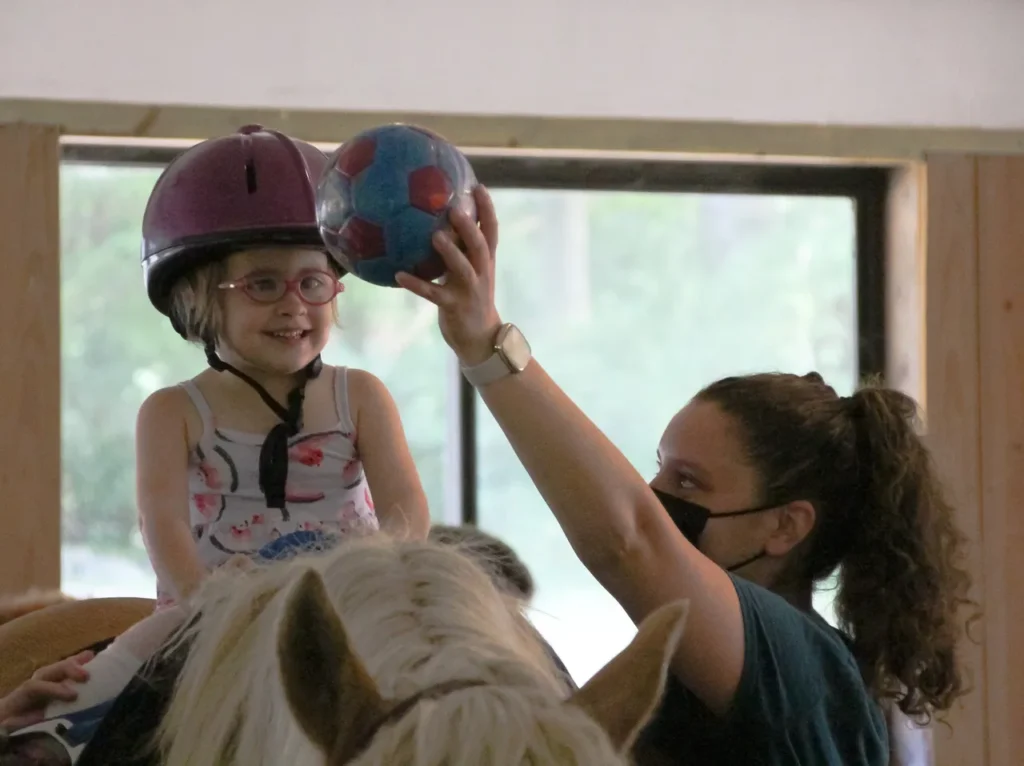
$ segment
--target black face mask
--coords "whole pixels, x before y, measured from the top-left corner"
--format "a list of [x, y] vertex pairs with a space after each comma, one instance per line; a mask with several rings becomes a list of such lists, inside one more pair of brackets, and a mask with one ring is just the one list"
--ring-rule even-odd
[[[679, 497], [674, 496], [652, 487], [653, 491], [676, 526], [687, 540], [700, 551], [700, 539], [709, 520], [735, 517], [758, 513], [777, 508], [778, 504], [768, 505], [731, 512], [713, 513], [705, 507]], [[733, 572], [765, 556], [767, 552], [763, 551], [728, 568], [727, 571]]]

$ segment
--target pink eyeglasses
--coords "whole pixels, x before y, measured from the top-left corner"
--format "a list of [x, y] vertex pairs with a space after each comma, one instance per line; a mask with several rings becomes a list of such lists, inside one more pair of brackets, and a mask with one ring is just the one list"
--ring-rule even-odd
[[323, 271], [306, 272], [296, 279], [287, 279], [279, 275], [269, 274], [248, 275], [236, 281], [220, 283], [218, 289], [240, 289], [253, 301], [264, 304], [274, 303], [280, 300], [289, 292], [294, 292], [306, 305], [319, 306], [328, 303], [338, 294], [344, 291], [344, 285], [333, 274]]

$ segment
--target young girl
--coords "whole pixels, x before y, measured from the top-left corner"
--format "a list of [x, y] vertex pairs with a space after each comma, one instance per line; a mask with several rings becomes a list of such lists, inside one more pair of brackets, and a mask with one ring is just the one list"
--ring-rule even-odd
[[200, 143], [171, 162], [152, 191], [143, 220], [143, 264], [149, 298], [185, 339], [202, 344], [210, 367], [189, 381], [155, 392], [141, 406], [137, 426], [138, 503], [144, 540], [158, 578], [158, 612], [129, 630], [88, 665], [90, 676], [74, 703], [51, 705], [37, 731], [60, 732], [74, 760], [83, 743], [73, 727], [78, 711], [102, 710], [180, 624], [186, 611], [180, 607], [214, 568], [279, 558], [301, 548], [330, 546], [339, 537], [383, 528], [393, 534], [425, 537], [429, 524], [427, 505], [394, 402], [381, 381], [365, 371], [323, 365], [320, 358], [335, 320], [342, 268], [326, 255], [317, 228], [314, 190], [327, 158], [313, 146], [259, 126], [246, 126], [235, 134]]
[[[461, 212], [451, 216], [465, 253], [447, 233], [434, 238], [449, 270], [443, 286], [400, 273], [399, 284], [438, 306], [441, 330], [585, 565], [637, 623], [664, 604], [687, 598], [691, 611], [660, 712], [642, 736], [640, 762], [703, 764], [817, 764], [821, 766], [886, 766], [890, 758], [882, 702], [919, 721], [950, 708], [966, 687], [956, 649], [964, 634], [965, 607], [973, 611], [964, 559], [966, 542], [915, 426], [916, 403], [898, 391], [869, 386], [842, 398], [817, 375], [765, 374], [721, 379], [702, 390], [669, 423], [657, 448], [659, 471], [650, 485], [545, 373], [517, 328], [501, 322], [494, 301], [494, 261], [499, 225], [489, 196], [478, 188], [479, 228]], [[813, 587], [839, 568], [837, 604], [842, 630], [834, 631], [811, 607]]]

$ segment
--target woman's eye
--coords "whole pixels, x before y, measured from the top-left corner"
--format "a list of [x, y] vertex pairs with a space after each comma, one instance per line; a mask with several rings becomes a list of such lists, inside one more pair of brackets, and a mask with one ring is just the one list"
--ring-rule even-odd
[[680, 475], [678, 481], [680, 488], [684, 489], [689, 490], [697, 489], [697, 485], [695, 481], [691, 477], [684, 475]]
[[660, 460], [656, 462], [656, 476], [664, 476], [670, 481], [676, 484], [682, 490], [696, 490], [700, 488], [698, 484], [692, 476], [676, 471], [668, 472]]

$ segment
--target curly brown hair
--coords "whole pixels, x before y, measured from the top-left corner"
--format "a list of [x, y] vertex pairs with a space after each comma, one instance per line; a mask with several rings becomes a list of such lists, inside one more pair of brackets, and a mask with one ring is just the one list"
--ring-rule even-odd
[[786, 575], [795, 583], [818, 583], [838, 570], [836, 609], [841, 629], [850, 639], [869, 690], [879, 699], [892, 699], [907, 716], [927, 721], [935, 711], [946, 711], [966, 690], [956, 648], [964, 626], [962, 607], [978, 605], [969, 598], [970, 578], [964, 567], [966, 537], [955, 525], [953, 509], [945, 496], [930, 455], [917, 432], [917, 405], [911, 397], [873, 382], [842, 398], [815, 373], [808, 375], [762, 374], [722, 379], [703, 389], [696, 398], [714, 403], [737, 423], [749, 459], [761, 477], [763, 502], [781, 504], [800, 499], [810, 501], [816, 509], [816, 526], [796, 549]]

